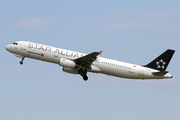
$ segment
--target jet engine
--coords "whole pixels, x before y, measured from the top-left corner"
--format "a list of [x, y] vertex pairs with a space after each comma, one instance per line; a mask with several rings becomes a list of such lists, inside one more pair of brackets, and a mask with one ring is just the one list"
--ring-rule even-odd
[[74, 68], [71, 68], [63, 67], [63, 71], [68, 73], [75, 74], [79, 74], [79, 70]]
[[59, 65], [64, 67], [71, 68], [75, 68], [76, 64], [75, 62], [64, 58], [61, 58], [60, 61]]

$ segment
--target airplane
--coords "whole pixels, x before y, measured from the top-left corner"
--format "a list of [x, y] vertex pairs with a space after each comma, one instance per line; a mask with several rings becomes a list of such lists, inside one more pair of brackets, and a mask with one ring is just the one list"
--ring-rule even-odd
[[17, 57], [21, 58], [20, 64], [22, 65], [25, 58], [25, 57], [39, 60], [53, 63], [58, 64], [63, 67], [63, 71], [68, 73], [75, 74], [79, 74], [83, 77], [84, 81], [88, 81], [87, 72], [100, 73], [112, 76], [130, 79], [157, 79], [172, 78], [173, 76], [166, 71], [166, 69], [175, 51], [176, 50], [167, 49], [166, 51], [156, 58], [151, 62], [146, 65], [142, 66], [123, 62], [109, 59], [100, 57], [97, 55], [101, 55], [102, 51], [97, 52], [93, 52], [89, 54], [86, 54], [68, 50], [53, 47], [27, 41], [18, 41], [13, 43], [6, 46], [6, 50], [12, 53]]

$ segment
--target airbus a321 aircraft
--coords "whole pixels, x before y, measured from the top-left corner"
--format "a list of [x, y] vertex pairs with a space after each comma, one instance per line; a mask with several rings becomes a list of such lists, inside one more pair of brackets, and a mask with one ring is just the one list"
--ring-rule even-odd
[[100, 73], [113, 76], [132, 79], [155, 79], [172, 78], [172, 75], [167, 72], [166, 69], [175, 51], [170, 49], [167, 50], [147, 65], [143, 66], [136, 65], [109, 59], [100, 57], [96, 57], [103, 52], [102, 51], [98, 52], [93, 52], [89, 54], [85, 54], [68, 50], [52, 47], [27, 41], [18, 41], [13, 43], [6, 46], [6, 50], [12, 53], [16, 56], [22, 58], [20, 62], [21, 66], [22, 65], [25, 58], [25, 57], [53, 63], [58, 64], [63, 67], [63, 71], [68, 73], [75, 74], [80, 74], [86, 82], [87, 79], [88, 81], [87, 72]]

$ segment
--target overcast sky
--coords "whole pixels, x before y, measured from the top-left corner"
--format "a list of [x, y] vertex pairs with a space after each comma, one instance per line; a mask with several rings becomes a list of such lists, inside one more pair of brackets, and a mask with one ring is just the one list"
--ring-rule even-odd
[[[61, 0], [53, 0], [49, 1], [45, 0], [2, 0], [0, 3], [0, 52], [1, 56], [0, 63], [0, 119], [3, 120], [121, 120], [180, 120], [180, 76], [179, 72], [180, 50], [180, 0], [127, 0], [123, 1], [115, 0]], [[159, 80], [133, 80], [115, 77], [99, 74], [88, 73], [89, 80], [85, 83], [81, 76], [72, 74], [64, 73], [59, 65], [26, 58], [22, 67], [19, 63], [20, 59], [5, 50], [5, 46], [15, 41], [29, 41], [71, 50], [88, 54], [95, 51], [103, 51], [101, 57], [109, 58], [140, 65], [145, 65], [151, 61], [167, 49], [174, 49], [176, 51], [167, 69], [173, 75], [173, 79]]]

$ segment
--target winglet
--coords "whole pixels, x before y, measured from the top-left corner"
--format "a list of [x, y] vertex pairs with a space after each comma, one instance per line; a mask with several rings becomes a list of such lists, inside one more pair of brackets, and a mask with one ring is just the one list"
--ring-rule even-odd
[[101, 53], [104, 51], [97, 52], [100, 54], [101, 56]]

